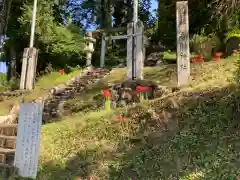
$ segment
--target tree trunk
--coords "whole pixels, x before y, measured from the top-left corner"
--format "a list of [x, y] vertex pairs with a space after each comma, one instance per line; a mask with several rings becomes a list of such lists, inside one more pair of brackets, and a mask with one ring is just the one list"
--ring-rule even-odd
[[16, 78], [14, 79], [18, 78], [16, 76], [16, 52], [15, 47], [11, 46], [10, 49], [10, 60], [11, 58], [10, 65], [10, 74], [11, 78]]

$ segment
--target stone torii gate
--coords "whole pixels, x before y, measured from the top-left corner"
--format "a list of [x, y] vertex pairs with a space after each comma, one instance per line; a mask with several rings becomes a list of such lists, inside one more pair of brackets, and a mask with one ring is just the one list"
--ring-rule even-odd
[[[87, 35], [89, 40], [87, 46], [86, 51], [87, 49], [87, 65], [90, 65], [91, 59], [91, 53], [94, 51], [93, 46], [93, 42], [92, 33], [94, 32], [98, 32], [102, 33], [101, 51], [100, 62], [100, 67], [104, 67], [105, 65], [105, 57], [107, 44], [106, 42], [110, 39], [112, 40], [127, 39], [127, 71], [126, 78], [129, 79], [143, 79], [143, 70], [145, 53], [145, 49], [144, 45], [145, 39], [143, 32], [143, 23], [140, 21], [138, 21], [136, 27], [136, 31], [135, 35], [133, 29], [134, 25], [133, 23], [129, 23], [126, 28], [119, 28], [105, 29], [107, 30], [101, 29], [93, 31], [88, 31]], [[127, 31], [127, 35], [111, 36], [107, 36], [107, 33], [117, 32], [121, 32], [123, 31]]]

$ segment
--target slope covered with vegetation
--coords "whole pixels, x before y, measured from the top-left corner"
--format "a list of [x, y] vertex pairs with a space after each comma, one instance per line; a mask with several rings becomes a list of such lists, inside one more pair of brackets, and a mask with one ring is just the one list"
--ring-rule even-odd
[[[67, 102], [70, 110], [68, 116], [63, 116], [60, 122], [44, 125], [42, 129], [40, 162], [38, 172], [38, 180], [63, 179], [85, 179], [94, 176], [104, 180], [123, 179], [140, 179], [193, 180], [197, 179], [216, 180], [238, 180], [240, 175], [239, 132], [239, 95], [238, 88], [235, 83], [239, 70], [239, 63], [235, 63], [237, 57], [230, 57], [224, 60], [190, 64], [192, 81], [189, 87], [184, 88], [180, 91], [151, 101], [146, 101], [136, 106], [125, 109], [115, 109], [109, 112], [98, 107], [92, 108], [96, 102], [95, 97], [111, 83], [122, 82], [126, 68], [116, 68], [105, 78], [74, 99]], [[85, 44], [84, 33], [89, 26], [95, 25], [99, 28], [125, 27], [132, 19], [132, 0], [123, 1], [99, 0], [40, 0], [38, 5], [34, 46], [38, 49], [38, 60], [37, 73], [43, 76], [38, 80], [35, 90], [26, 95], [25, 100], [32, 100], [46, 94], [54, 86], [65, 82], [68, 78], [80, 73], [80, 68], [67, 75], [59, 75], [59, 69], [86, 65], [86, 61], [84, 48]], [[239, 29], [240, 5], [239, 0], [210, 0], [206, 1], [188, 0], [189, 14], [189, 30], [191, 55], [204, 56], [205, 60], [212, 60], [218, 51], [226, 57], [232, 54], [232, 50], [236, 49], [239, 41]], [[0, 34], [10, 37], [4, 44], [1, 40], [1, 61], [6, 61], [8, 68], [7, 75], [0, 75], [0, 92], [9, 89], [18, 89], [21, 70], [23, 49], [28, 46], [29, 42], [33, 0], [12, 0], [8, 5], [3, 7], [4, 14], [1, 18]], [[145, 28], [144, 33], [149, 39], [149, 45], [146, 49], [146, 58], [151, 53], [176, 52], [176, 1], [159, 0], [155, 11], [157, 16], [152, 15], [151, 0], [139, 0], [139, 18], [144, 24]], [[155, 67], [148, 67], [144, 69], [145, 79], [154, 80], [158, 85], [167, 86], [176, 86], [176, 64], [165, 64]], [[107, 45], [106, 64], [110, 66], [125, 63], [126, 55], [126, 41], [118, 41], [109, 41]], [[21, 97], [14, 97], [0, 102], [0, 115], [7, 115], [10, 106], [19, 101]], [[95, 50], [92, 60], [92, 65], [99, 66], [101, 34], [95, 34], [96, 42]], [[50, 65], [56, 72], [45, 74]], [[168, 54], [170, 59], [175, 59], [169, 63], [175, 63], [176, 55]], [[119, 116], [122, 112], [126, 113], [123, 120]], [[230, 41], [233, 37], [234, 43]]]
[[[119, 114], [127, 109], [116, 109], [110, 112], [105, 110], [91, 111], [86, 114], [81, 111], [71, 116], [63, 117], [62, 121], [46, 125], [42, 128], [40, 164], [38, 176], [39, 179], [66, 179], [89, 178], [95, 176], [101, 179], [176, 179], [186, 180], [205, 179], [223, 180], [236, 179], [240, 177], [239, 164], [239, 114], [238, 104], [240, 95], [235, 85], [235, 60], [234, 58], [217, 62], [199, 64], [192, 67], [192, 87], [184, 89], [178, 93], [163, 97], [128, 108], [126, 116], [123, 121], [119, 119]], [[172, 67], [167, 65], [164, 69], [158, 67], [147, 70], [146, 76], [153, 75], [160, 75], [161, 71], [171, 71]], [[122, 70], [115, 70], [115, 72], [101, 82], [118, 81], [118, 76]], [[83, 96], [78, 97], [78, 102], [88, 95], [91, 96], [92, 91], [101, 91], [97, 85]], [[165, 77], [170, 79], [175, 76], [169, 76]], [[159, 81], [164, 80], [158, 76]]]

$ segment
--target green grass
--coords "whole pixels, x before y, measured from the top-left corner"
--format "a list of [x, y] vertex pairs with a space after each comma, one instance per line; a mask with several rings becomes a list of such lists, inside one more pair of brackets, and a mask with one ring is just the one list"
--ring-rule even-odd
[[7, 78], [6, 74], [4, 74], [0, 73], [0, 92], [2, 92], [8, 90], [7, 82]]
[[[79, 177], [84, 178], [92, 176], [97, 176], [101, 179], [126, 179], [134, 176], [138, 179], [180, 179], [185, 180], [192, 179], [227, 179], [235, 179], [240, 175], [239, 166], [239, 122], [234, 117], [233, 111], [235, 99], [240, 97], [238, 92], [234, 92], [231, 88], [227, 90], [213, 91], [209, 94], [205, 92], [203, 97], [199, 98], [194, 97], [175, 99], [179, 107], [174, 107], [170, 100], [158, 101], [150, 103], [151, 105], [135, 108], [130, 111], [135, 114], [134, 118], [128, 119], [122, 123], [116, 123], [114, 120], [115, 116], [110, 113], [103, 110], [99, 112], [92, 112], [85, 116], [81, 114], [65, 118], [65, 120], [57, 123], [47, 125], [43, 127], [41, 139], [41, 152], [38, 179], [73, 179]], [[154, 118], [152, 114], [146, 113], [150, 110], [155, 111], [160, 118]], [[167, 120], [160, 116], [163, 111], [170, 116]], [[233, 92], [231, 96], [228, 95]]]
[[[186, 91], [199, 91], [208, 88], [218, 87], [222, 87], [227, 84], [234, 78], [234, 72], [237, 70], [233, 62], [235, 58], [228, 58], [230, 59], [223, 60], [217, 63], [213, 61], [204, 63], [197, 63], [191, 64], [191, 83], [189, 87], [184, 89]], [[90, 86], [88, 91], [84, 93], [72, 100], [68, 101], [68, 105], [70, 108], [76, 106], [81, 109], [80, 106], [82, 107], [86, 106], [87, 107], [91, 106], [91, 104], [96, 102], [93, 99], [96, 95], [101, 93], [101, 90], [108, 87], [108, 84], [111, 84], [120, 82], [123, 80], [126, 73], [126, 68], [122, 68], [118, 69], [115, 69], [105, 78], [99, 81], [99, 83]], [[146, 67], [144, 70], [144, 78], [152, 81], [159, 85], [166, 86], [176, 86], [177, 82], [177, 69], [175, 64], [170, 65], [166, 65], [159, 67], [160, 66], [152, 67]]]
[[[45, 75], [39, 78], [36, 84], [34, 91], [33, 91], [28, 94], [24, 96], [25, 100], [28, 101], [33, 100], [39, 97], [41, 97], [45, 95], [49, 92], [49, 90], [55, 86], [60, 85], [64, 83], [69, 79], [81, 73], [81, 69], [77, 69], [68, 74], [60, 75], [60, 73], [58, 72], [52, 72], [51, 74]], [[22, 97], [12, 97], [12, 98], [4, 100], [5, 101], [0, 102], [0, 115], [4, 115], [8, 114], [9, 110], [9, 109], [13, 104], [18, 103]]]
[[[234, 84], [234, 73], [236, 69], [232, 58], [218, 63], [212, 62], [192, 65], [192, 79], [191, 86], [182, 90], [180, 94], [147, 102], [128, 109], [128, 115], [123, 122], [118, 122], [117, 117], [123, 109], [117, 109], [110, 112], [102, 110], [85, 114], [81, 112], [67, 117], [63, 117], [61, 121], [43, 126], [41, 136], [41, 142], [40, 161], [38, 175], [38, 180], [63, 179], [85, 179], [94, 176], [104, 180], [125, 180], [129, 179], [160, 180], [238, 180], [240, 176], [240, 145], [239, 122], [240, 114], [238, 106], [240, 95]], [[170, 76], [176, 74], [174, 65], [162, 67], [146, 68], [145, 77], [155, 80], [158, 84], [173, 84], [177, 81]], [[125, 69], [116, 69], [100, 83], [94, 86], [84, 95], [77, 99], [82, 101], [88, 94], [89, 98], [100, 91], [109, 82], [119, 82], [123, 77]]]
[[[176, 62], [177, 58], [177, 56], [176, 52], [166, 51], [165, 50], [163, 60], [167, 61], [168, 62], [172, 62], [170, 61]], [[193, 53], [189, 56], [194, 57], [198, 56], [194, 53]]]

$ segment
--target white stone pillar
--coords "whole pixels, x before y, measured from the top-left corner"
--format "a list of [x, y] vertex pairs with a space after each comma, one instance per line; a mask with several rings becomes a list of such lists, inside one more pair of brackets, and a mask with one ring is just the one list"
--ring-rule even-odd
[[136, 33], [137, 35], [135, 36], [136, 40], [136, 68], [135, 66], [136, 70], [136, 79], [143, 79], [143, 74], [144, 62], [142, 61], [144, 61], [143, 57], [144, 58], [143, 50], [144, 46], [143, 41], [144, 40], [143, 35], [143, 27], [144, 27], [142, 22], [140, 21], [138, 21], [136, 27]]
[[87, 66], [91, 66], [92, 64], [91, 59], [92, 61], [92, 54], [94, 51], [94, 42], [96, 41], [92, 36], [92, 32], [87, 32], [87, 39], [86, 37], [87, 42], [87, 46], [85, 47], [86, 53], [86, 64]]
[[133, 23], [128, 23], [127, 28], [127, 36], [128, 34], [127, 41], [127, 79], [132, 79], [132, 65], [133, 51], [132, 53], [133, 49], [133, 35], [132, 37], [133, 31]]
[[177, 30], [177, 63], [178, 79], [178, 86], [184, 86], [189, 85], [190, 77], [190, 59], [189, 40], [189, 28], [188, 5], [188, 1], [180, 1], [176, 3], [176, 10]]
[[105, 65], [105, 60], [106, 46], [106, 38], [105, 40], [106, 35], [104, 32], [102, 36], [101, 49], [101, 56], [100, 63], [100, 67], [104, 67]]

